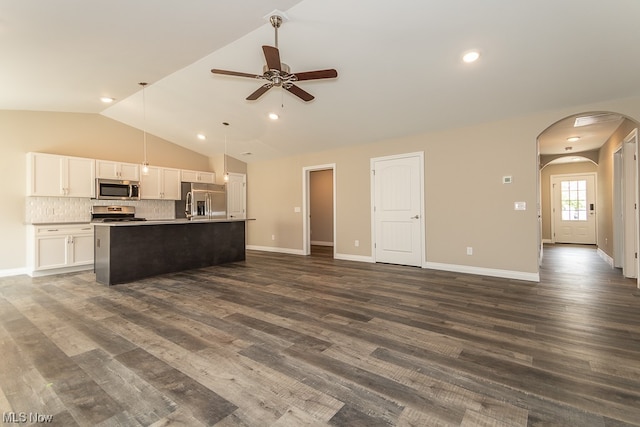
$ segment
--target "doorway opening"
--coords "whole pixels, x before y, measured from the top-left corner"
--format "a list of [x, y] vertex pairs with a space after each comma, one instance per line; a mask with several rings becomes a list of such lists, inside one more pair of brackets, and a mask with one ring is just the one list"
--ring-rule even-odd
[[330, 256], [334, 259], [337, 245], [336, 232], [336, 164], [331, 164], [303, 167], [303, 255]]
[[[595, 244], [596, 251], [612, 268], [619, 265], [624, 257], [633, 257], [631, 262], [637, 272], [639, 265], [635, 255], [638, 251], [639, 231], [637, 206], [639, 197], [638, 156], [633, 157], [626, 171], [633, 170], [634, 174], [622, 173], [623, 157], [620, 148], [626, 145], [632, 148], [631, 140], [637, 141], [637, 129], [640, 125], [636, 120], [614, 112], [596, 111], [571, 115], [556, 122], [543, 131], [537, 138], [539, 171], [538, 178], [539, 233], [538, 243], [541, 262], [543, 245], [564, 242], [564, 238], [558, 238], [558, 230], [568, 224], [577, 227], [578, 233], [583, 232], [579, 229], [591, 217], [595, 217], [595, 240], [584, 241], [568, 238], [567, 243]], [[552, 183], [551, 175], [586, 175], [593, 174], [595, 178], [595, 201], [580, 197], [579, 179], [565, 180], [567, 198], [562, 199], [561, 178], [556, 179], [556, 192]], [[622, 188], [626, 188], [633, 200], [634, 211], [626, 213], [626, 222], [619, 217], [622, 206]], [[628, 236], [634, 241], [633, 248], [620, 240]], [[569, 234], [576, 233], [575, 227], [564, 230]], [[571, 196], [571, 184], [575, 187], [575, 197]]]

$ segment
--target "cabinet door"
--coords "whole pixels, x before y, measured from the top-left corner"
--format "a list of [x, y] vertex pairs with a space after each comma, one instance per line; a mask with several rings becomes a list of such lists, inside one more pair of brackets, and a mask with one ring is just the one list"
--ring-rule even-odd
[[182, 170], [181, 173], [181, 181], [184, 182], [198, 182], [198, 172], [189, 170]]
[[36, 239], [35, 269], [37, 270], [55, 268], [59, 268], [67, 266], [67, 250], [68, 240], [66, 235], [56, 235], [54, 236], [40, 237]]
[[215, 182], [215, 173], [211, 172], [199, 172], [198, 174], [199, 178], [199, 182], [209, 184], [214, 184]]
[[120, 179], [134, 181], [140, 181], [140, 166], [136, 164], [124, 163], [119, 164], [120, 168], [119, 175]]
[[69, 249], [70, 253], [68, 259], [69, 265], [79, 265], [92, 264], [94, 259], [94, 243], [93, 234], [82, 234], [80, 235], [76, 235], [70, 236], [71, 242]]
[[180, 170], [174, 169], [164, 168], [163, 171], [163, 181], [162, 198], [169, 200], [180, 200], [181, 198], [180, 191], [181, 193], [181, 175]]
[[142, 174], [140, 182], [141, 186], [140, 191], [141, 199], [161, 199], [161, 169], [157, 167], [149, 167], [149, 170], [147, 174]]
[[85, 197], [89, 198], [95, 196], [95, 188], [94, 181], [95, 173], [94, 168], [95, 163], [92, 159], [88, 159], [71, 157], [66, 157], [65, 162], [66, 166], [65, 171], [66, 176], [65, 195], [69, 197]]
[[37, 153], [29, 153], [28, 158], [28, 166], [29, 174], [28, 179], [29, 183], [28, 188], [27, 195], [32, 196], [46, 196], [59, 197], [64, 195], [62, 180], [62, 175], [63, 161], [61, 157], [53, 155]]
[[119, 179], [117, 165], [115, 162], [100, 160], [96, 160], [96, 177], [106, 179]]

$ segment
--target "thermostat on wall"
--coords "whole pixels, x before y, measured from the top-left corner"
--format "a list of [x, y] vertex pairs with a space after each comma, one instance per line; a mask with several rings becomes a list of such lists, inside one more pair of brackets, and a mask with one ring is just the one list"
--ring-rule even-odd
[[511, 184], [512, 182], [512, 176], [503, 176], [502, 180], [503, 184]]

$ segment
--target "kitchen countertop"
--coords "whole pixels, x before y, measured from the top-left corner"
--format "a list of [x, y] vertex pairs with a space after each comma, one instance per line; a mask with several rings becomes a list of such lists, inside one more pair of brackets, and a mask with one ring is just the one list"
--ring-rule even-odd
[[244, 219], [237, 219], [232, 218], [228, 219], [200, 219], [196, 220], [180, 219], [153, 220], [139, 221], [130, 221], [108, 222], [96, 222], [91, 224], [98, 226], [108, 226], [112, 227], [133, 226], [158, 225], [169, 224], [196, 224], [201, 223], [224, 222], [236, 222], [256, 220], [252, 218]]
[[62, 222], [39, 222], [27, 223], [27, 225], [40, 226], [51, 226], [72, 225], [90, 225], [94, 224], [92, 223], [88, 220], [86, 221]]

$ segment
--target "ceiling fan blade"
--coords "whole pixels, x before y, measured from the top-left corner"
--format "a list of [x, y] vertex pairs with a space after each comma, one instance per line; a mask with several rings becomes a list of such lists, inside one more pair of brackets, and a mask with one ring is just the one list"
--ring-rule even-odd
[[338, 74], [335, 69], [326, 69], [324, 70], [320, 70], [305, 72], [298, 73], [294, 73], [298, 81], [310, 80], [319, 79], [336, 78]]
[[226, 75], [244, 77], [255, 78], [259, 78], [263, 77], [255, 74], [252, 74], [225, 70], [215, 69], [211, 69], [212, 74], [219, 74]]
[[290, 87], [285, 89], [307, 102], [313, 100], [314, 96], [305, 91], [299, 87], [295, 85], [293, 85]]
[[270, 46], [262, 46], [267, 65], [269, 69], [281, 71], [281, 64], [279, 52], [278, 48]]
[[256, 100], [265, 93], [273, 86], [271, 83], [267, 83], [262, 86], [255, 91], [246, 98], [246, 100]]

